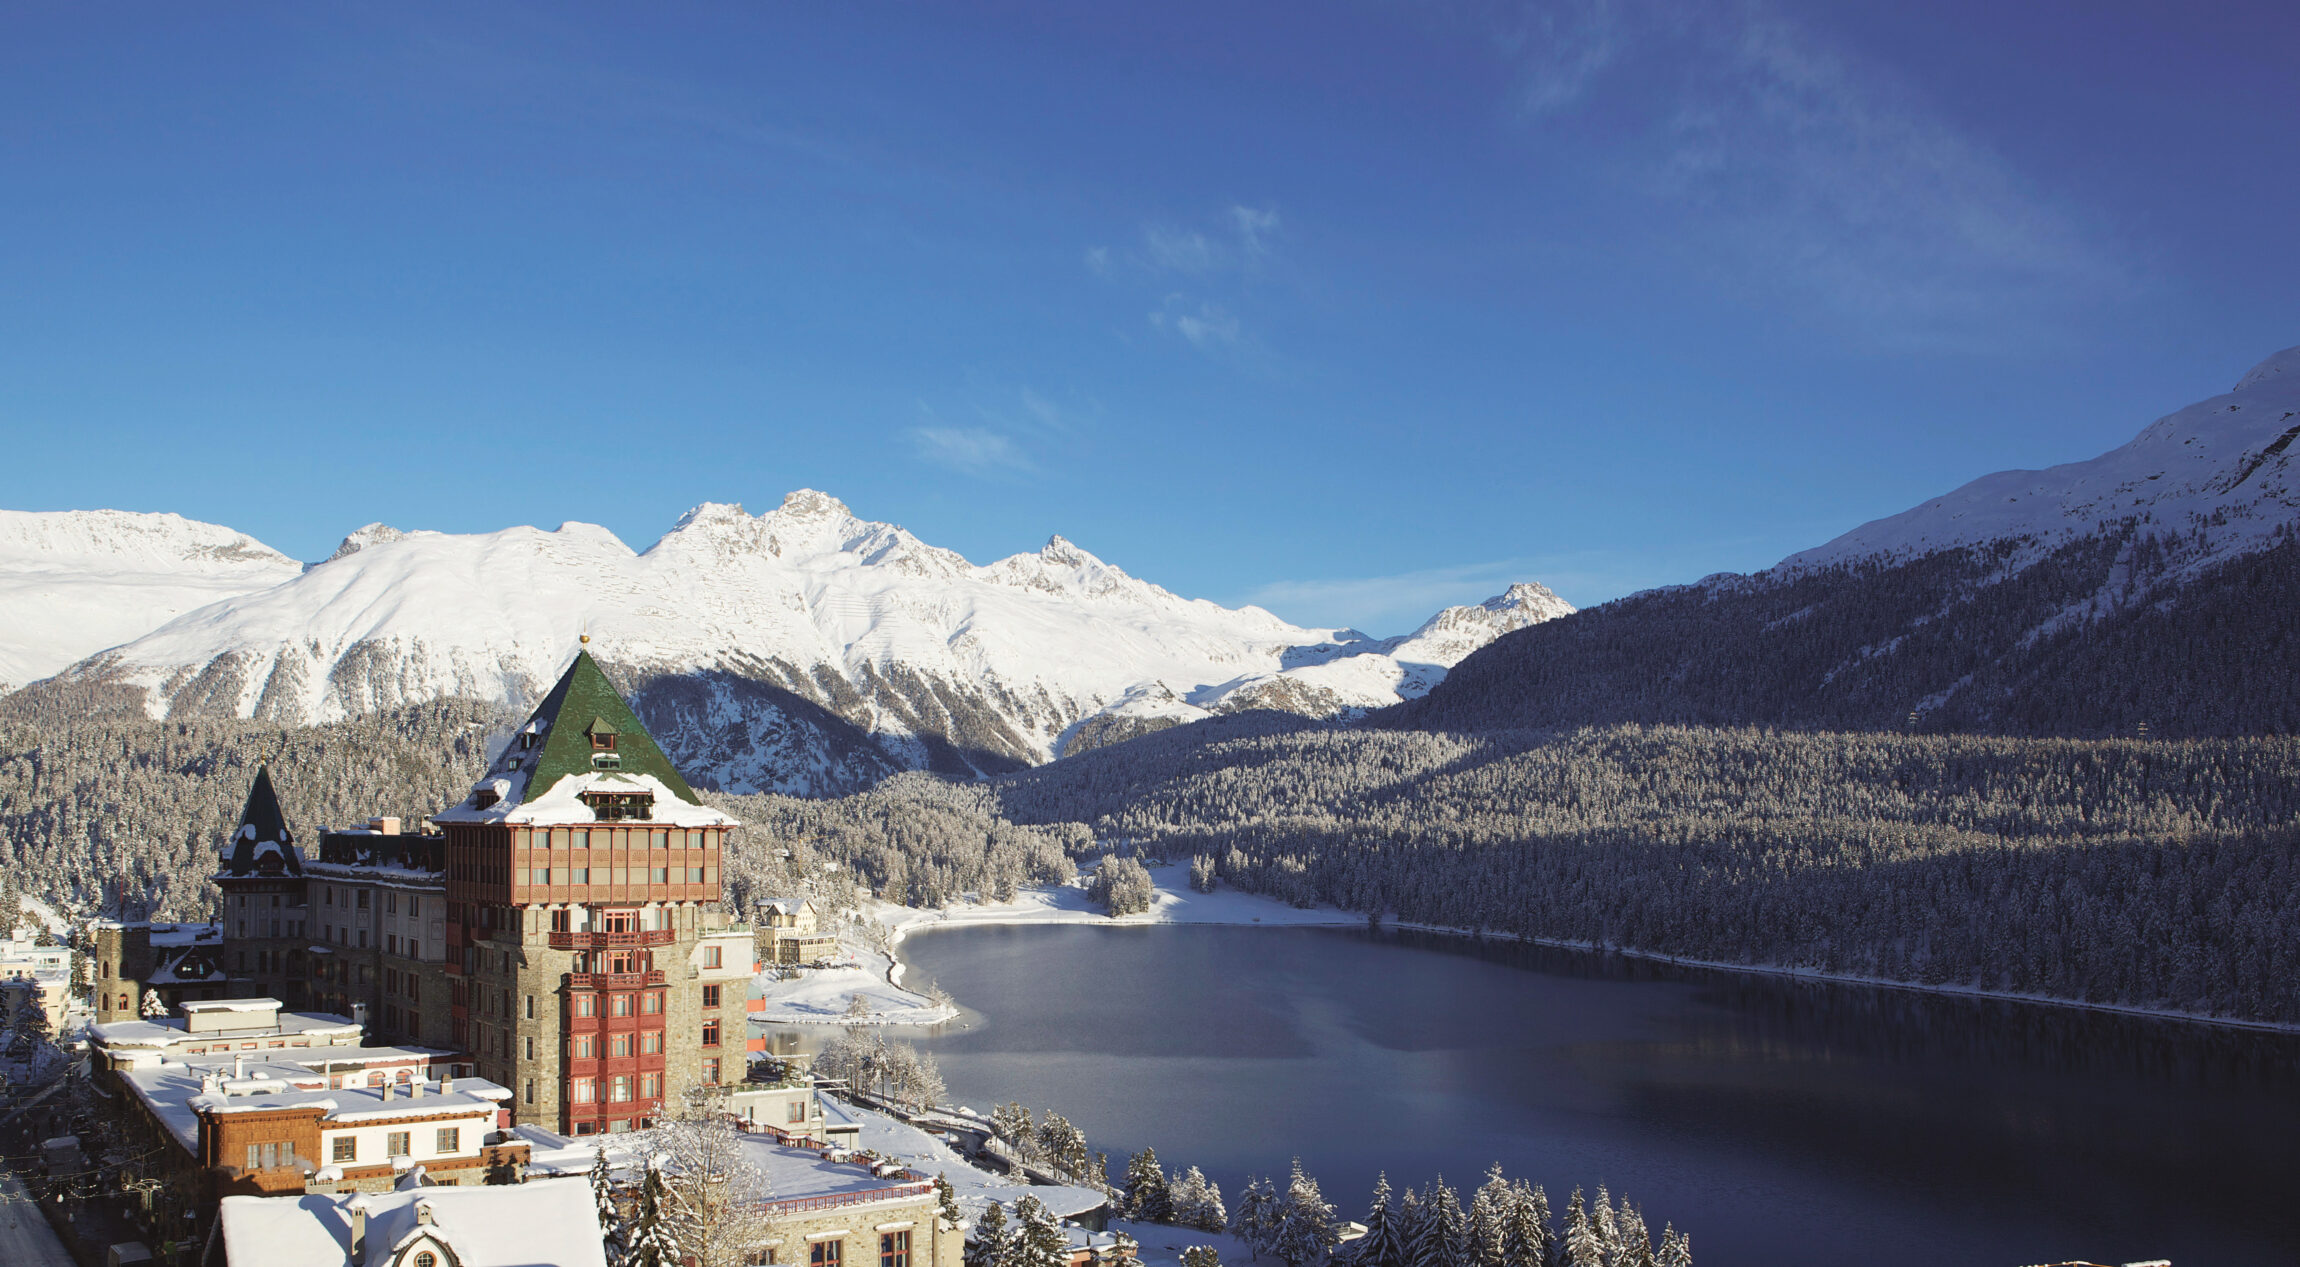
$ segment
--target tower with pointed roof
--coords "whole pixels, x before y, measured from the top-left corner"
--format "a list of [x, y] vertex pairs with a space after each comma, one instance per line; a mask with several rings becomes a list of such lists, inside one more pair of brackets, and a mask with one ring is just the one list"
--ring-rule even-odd
[[702, 804], [589, 654], [583, 649], [460, 805], [433, 816], [446, 839], [447, 952], [457, 1038], [481, 1076], [513, 1088], [515, 1119], [578, 1136], [643, 1126], [692, 1086], [740, 1078], [744, 1060], [745, 983], [754, 967], [750, 931], [730, 926], [720, 904], [720, 860], [732, 818]]
[[249, 789], [238, 826], [224, 846], [221, 866], [212, 878], [221, 894], [220, 925], [228, 944], [223, 965], [233, 995], [277, 998], [293, 1010], [306, 1004], [306, 920], [304, 859], [287, 824], [267, 767], [260, 764]]

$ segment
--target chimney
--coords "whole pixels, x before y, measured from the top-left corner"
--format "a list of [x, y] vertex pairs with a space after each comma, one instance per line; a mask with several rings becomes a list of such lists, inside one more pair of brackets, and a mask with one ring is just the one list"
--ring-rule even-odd
[[381, 1090], [380, 1099], [384, 1101], [390, 1101], [394, 1095], [394, 1084], [387, 1080], [382, 1083]]
[[440, 1081], [440, 1094], [445, 1095], [452, 1094], [453, 1088], [453, 1081], [449, 1078], [443, 1077]]
[[245, 1060], [244, 1056], [235, 1055], [234, 1062], [234, 1080], [245, 1078], [244, 1064]]
[[352, 1199], [346, 1206], [350, 1221], [350, 1261], [353, 1267], [364, 1267], [366, 1260], [366, 1244], [369, 1207], [364, 1195]]

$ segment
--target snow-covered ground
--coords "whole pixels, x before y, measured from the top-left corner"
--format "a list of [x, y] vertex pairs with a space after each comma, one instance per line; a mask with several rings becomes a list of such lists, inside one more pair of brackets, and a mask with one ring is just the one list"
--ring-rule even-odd
[[[766, 1006], [750, 1015], [753, 1021], [768, 1024], [929, 1025], [955, 1018], [957, 1009], [900, 986], [900, 965], [883, 951], [847, 946], [844, 961], [825, 969], [803, 969], [794, 980], [777, 980], [771, 971], [758, 976], [756, 995]], [[865, 1002], [863, 1011], [852, 1010], [853, 1000], [859, 997]]]
[[[1358, 926], [1365, 921], [1361, 915], [1329, 908], [1302, 909], [1224, 887], [1205, 895], [1189, 888], [1187, 867], [1180, 863], [1149, 866], [1156, 891], [1150, 911], [1114, 919], [1088, 898], [1083, 879], [1067, 885], [1023, 890], [1010, 902], [959, 902], [942, 908], [922, 909], [872, 902], [865, 915], [886, 927], [891, 945], [916, 932], [943, 928], [1058, 923], [1099, 925], [1192, 924], [1295, 926]], [[930, 1025], [956, 1018], [958, 1010], [901, 985], [904, 965], [882, 952], [859, 945], [850, 932], [843, 962], [829, 969], [803, 970], [795, 980], [776, 980], [770, 971], [757, 978], [756, 996], [766, 1005], [750, 1017], [759, 1024]], [[850, 1011], [851, 1001], [858, 996], [866, 1002], [863, 1011]]]
[[927, 910], [879, 904], [869, 914], [889, 926], [896, 940], [923, 930], [973, 926], [1066, 923], [1113, 925], [1173, 924], [1358, 926], [1366, 922], [1360, 914], [1325, 907], [1304, 909], [1223, 886], [1208, 895], [1189, 888], [1187, 866], [1176, 863], [1148, 866], [1156, 891], [1149, 911], [1113, 919], [1087, 897], [1084, 878], [1069, 885], [1024, 890], [1007, 903], [963, 903]]

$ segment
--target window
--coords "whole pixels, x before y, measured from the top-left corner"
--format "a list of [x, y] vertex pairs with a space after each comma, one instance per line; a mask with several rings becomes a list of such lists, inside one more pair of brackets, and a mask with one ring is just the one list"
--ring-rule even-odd
[[536, 1102], [536, 1087], [535, 1080], [531, 1078], [526, 1080], [524, 1090], [525, 1102], [531, 1105]]
[[596, 996], [585, 994], [579, 994], [572, 997], [572, 1011], [575, 1016], [588, 1018], [596, 1015]]
[[527, 1019], [534, 1019], [536, 1014], [535, 1001], [535, 997], [531, 994], [525, 996], [525, 1015]]
[[668, 833], [664, 831], [656, 831], [651, 834], [651, 846], [655, 848], [666, 848], [668, 844]]
[[587, 885], [589, 881], [589, 868], [585, 867], [570, 868], [569, 883], [577, 885]]
[[632, 995], [625, 993], [619, 993], [612, 996], [613, 1001], [612, 1015], [618, 1017], [626, 1017], [632, 1015]]
[[420, 915], [420, 895], [412, 895], [408, 897], [407, 913], [412, 918]]
[[436, 1152], [442, 1155], [452, 1155], [460, 1152], [460, 1128], [438, 1128], [436, 1132]]
[[551, 881], [549, 868], [545, 867], [532, 868], [531, 883], [535, 885], [549, 885]]
[[627, 1075], [617, 1075], [612, 1078], [610, 1092], [610, 1099], [615, 1102], [629, 1102], [632, 1097], [632, 1078]]
[[594, 1044], [596, 1040], [591, 1035], [576, 1036], [571, 1041], [571, 1057], [578, 1059], [592, 1059], [595, 1053]]
[[550, 911], [550, 930], [556, 932], [566, 932], [571, 931], [571, 917], [569, 911], [563, 908]]
[[414, 1260], [414, 1267], [437, 1267], [437, 1256], [432, 1252], [427, 1250], [418, 1253]]
[[588, 1104], [595, 1101], [595, 1080], [588, 1077], [578, 1077], [573, 1080], [572, 1102], [578, 1104]]
[[650, 991], [642, 996], [642, 1014], [652, 1015], [659, 1014], [662, 1010], [662, 994], [658, 991]]
[[713, 1057], [702, 1060], [702, 1080], [707, 1085], [717, 1085], [720, 1081], [721, 1062], [719, 1058]]
[[905, 1230], [881, 1234], [880, 1267], [909, 1267], [909, 1232]]
[[410, 1156], [412, 1152], [411, 1143], [412, 1131], [394, 1131], [387, 1133], [387, 1158]]
[[641, 1094], [644, 1099], [653, 1100], [660, 1098], [661, 1092], [661, 1075], [649, 1073], [641, 1076]]
[[721, 986], [717, 984], [707, 984], [702, 987], [702, 1005], [707, 1008], [715, 1008], [721, 1006]]
[[714, 944], [703, 947], [703, 964], [704, 968], [717, 969], [723, 967], [723, 947]]
[[661, 1054], [663, 1049], [663, 1035], [659, 1032], [650, 1032], [640, 1035], [641, 1055], [654, 1055]]
[[687, 883], [694, 884], [704, 883], [705, 871], [703, 867], [690, 867], [686, 869]]
[[365, 910], [370, 908], [371, 891], [364, 889], [357, 890], [356, 904], [358, 909]]
[[609, 1055], [613, 1058], [625, 1058], [631, 1055], [631, 1039], [629, 1035], [623, 1035], [619, 1034], [611, 1037], [609, 1045]]
[[654, 867], [652, 871], [652, 882], [656, 884], [668, 884], [668, 867]]
[[587, 850], [590, 846], [590, 839], [591, 833], [587, 830], [576, 830], [571, 833], [572, 848]]
[[535, 1043], [533, 1036], [524, 1037], [525, 1059], [531, 1061], [534, 1059]]
[[347, 1134], [338, 1136], [333, 1140], [331, 1160], [336, 1163], [348, 1163], [356, 1161], [356, 1137]]
[[802, 1098], [795, 1098], [787, 1103], [787, 1123], [805, 1123], [808, 1119], [808, 1102]]
[[396, 914], [398, 908], [397, 895], [395, 891], [385, 893], [385, 911], [389, 914]]
[[814, 1242], [810, 1247], [810, 1267], [842, 1267], [843, 1253], [843, 1240], [825, 1240]]
[[703, 1023], [701, 1034], [701, 1045], [707, 1047], [716, 1047], [720, 1045], [720, 1037], [721, 1027], [718, 1019], [712, 1018]]

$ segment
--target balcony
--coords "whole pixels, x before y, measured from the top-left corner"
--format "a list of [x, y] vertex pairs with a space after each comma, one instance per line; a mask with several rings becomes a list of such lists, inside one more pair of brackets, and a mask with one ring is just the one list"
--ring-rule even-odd
[[664, 971], [659, 969], [643, 972], [605, 973], [569, 973], [566, 978], [568, 989], [581, 991], [627, 989], [664, 985], [666, 980]]
[[631, 931], [553, 931], [549, 933], [549, 946], [556, 950], [596, 950], [641, 948], [674, 944], [677, 935], [674, 929]]

